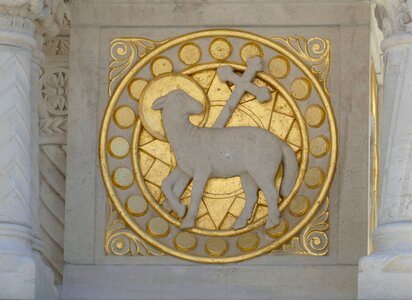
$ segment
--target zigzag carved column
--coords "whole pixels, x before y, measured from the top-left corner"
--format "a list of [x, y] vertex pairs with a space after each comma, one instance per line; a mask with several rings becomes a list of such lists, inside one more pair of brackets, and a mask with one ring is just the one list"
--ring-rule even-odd
[[44, 4], [43, 0], [0, 0], [0, 299], [57, 299], [57, 294], [53, 284], [52, 273], [44, 264], [37, 251], [41, 245], [39, 238], [38, 221], [38, 175], [37, 158], [38, 140], [36, 100], [38, 92], [35, 87], [39, 84], [39, 79], [35, 77], [38, 63], [33, 57], [33, 50], [38, 49], [35, 36], [39, 37], [44, 31], [39, 30], [42, 26], [42, 22], [46, 23], [50, 9]]
[[35, 25], [31, 20], [11, 15], [1, 14], [0, 19], [1, 32], [0, 59], [0, 291], [1, 299], [30, 299], [35, 292], [35, 265], [31, 250], [32, 234], [32, 211], [31, 198], [32, 190], [31, 181], [32, 177], [31, 170], [30, 146], [31, 140], [31, 108], [30, 104], [31, 66], [31, 47], [35, 45], [34, 35]]
[[383, 105], [381, 113], [380, 136], [380, 179], [377, 227], [373, 235], [374, 252], [370, 255], [361, 259], [359, 267], [359, 299], [410, 299], [412, 292], [412, 150], [412, 22], [412, 0], [379, 0], [375, 13], [385, 38], [381, 45], [384, 56], [385, 67], [383, 89]]

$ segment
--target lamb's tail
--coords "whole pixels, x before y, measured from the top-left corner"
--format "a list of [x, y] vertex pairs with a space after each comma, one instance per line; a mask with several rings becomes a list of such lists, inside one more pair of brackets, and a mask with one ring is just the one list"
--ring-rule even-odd
[[282, 151], [282, 160], [284, 171], [283, 179], [281, 184], [280, 193], [283, 197], [287, 197], [291, 192], [294, 185], [296, 181], [298, 173], [298, 164], [296, 156], [292, 149], [287, 143], [283, 142], [281, 147]]

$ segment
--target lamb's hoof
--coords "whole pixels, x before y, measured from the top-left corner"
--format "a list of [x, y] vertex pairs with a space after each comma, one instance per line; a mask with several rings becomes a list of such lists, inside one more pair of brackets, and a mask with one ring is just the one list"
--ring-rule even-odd
[[268, 218], [267, 223], [266, 221], [265, 229], [269, 229], [274, 227], [280, 223], [280, 218], [278, 217], [270, 217], [272, 218]]
[[237, 219], [235, 223], [233, 224], [232, 228], [235, 229], [235, 230], [240, 229], [246, 226], [247, 222], [247, 220]]
[[194, 227], [195, 223], [194, 219], [191, 219], [185, 218], [181, 224], [180, 227], [182, 229], [186, 229]]
[[175, 213], [176, 213], [179, 218], [183, 218], [186, 213], [186, 207], [184, 205], [180, 204], [179, 204], [173, 209]]

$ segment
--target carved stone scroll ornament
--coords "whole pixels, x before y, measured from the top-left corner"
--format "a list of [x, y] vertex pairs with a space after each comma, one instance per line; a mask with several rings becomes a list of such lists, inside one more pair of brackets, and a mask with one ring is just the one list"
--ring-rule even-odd
[[[316, 37], [308, 40], [302, 37], [268, 39], [246, 32], [231, 30], [205, 30], [158, 42], [139, 37], [117, 38], [112, 41], [110, 52], [112, 57], [109, 73], [109, 102], [102, 123], [100, 139], [100, 165], [109, 200], [105, 247], [109, 255], [158, 255], [164, 253], [192, 261], [208, 263], [227, 263], [249, 259], [263, 254], [326, 255], [328, 250], [328, 217], [326, 201], [336, 162], [337, 139], [335, 122], [327, 88], [330, 57], [328, 40]], [[297, 251], [286, 245], [291, 240]], [[152, 252], [155, 247], [160, 253]]]

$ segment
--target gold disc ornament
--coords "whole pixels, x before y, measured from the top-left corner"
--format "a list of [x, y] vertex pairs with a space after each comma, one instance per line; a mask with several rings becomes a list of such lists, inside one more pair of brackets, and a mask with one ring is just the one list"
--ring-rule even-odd
[[[183, 259], [201, 263], [233, 263], [266, 254], [294, 255], [293, 245], [299, 245], [299, 253], [309, 255], [326, 255], [328, 247], [327, 224], [328, 206], [327, 193], [332, 182], [337, 156], [337, 132], [327, 84], [330, 60], [329, 41], [323, 38], [283, 37], [266, 38], [256, 34], [242, 31], [213, 29], [195, 32], [162, 41], [154, 41], [142, 37], [117, 38], [111, 41], [109, 80], [109, 99], [101, 125], [99, 150], [101, 170], [109, 201], [105, 246], [107, 255], [172, 255]], [[246, 224], [234, 230], [235, 224], [244, 209], [247, 199], [239, 176], [227, 178], [209, 178], [205, 186], [193, 227], [182, 229], [182, 218], [172, 210], [163, 192], [162, 183], [178, 167], [174, 151], [176, 144], [169, 143], [160, 110], [153, 109], [153, 102], [175, 90], [184, 91], [202, 106], [202, 114], [190, 116], [189, 121], [193, 126], [211, 128], [219, 117], [227, 102], [234, 97], [239, 97], [239, 103], [233, 109], [225, 127], [250, 126], [269, 131], [291, 147], [298, 161], [298, 175], [290, 194], [277, 198], [281, 223], [271, 228], [264, 228], [268, 217], [268, 206], [264, 193], [259, 191], [256, 203]], [[262, 61], [262, 68], [250, 81], [252, 88], [240, 94], [233, 78], [245, 76], [254, 56]], [[179, 200], [186, 209], [191, 204], [192, 184], [190, 180], [183, 188]], [[282, 184], [285, 168], [281, 165], [273, 181], [279, 191]], [[258, 89], [265, 89], [270, 94], [264, 103], [257, 98]], [[232, 72], [230, 81], [221, 80], [221, 66]], [[206, 146], [212, 149], [220, 142], [211, 138]], [[320, 218], [327, 226], [311, 227]], [[175, 186], [173, 193], [180, 188]]]

